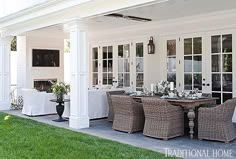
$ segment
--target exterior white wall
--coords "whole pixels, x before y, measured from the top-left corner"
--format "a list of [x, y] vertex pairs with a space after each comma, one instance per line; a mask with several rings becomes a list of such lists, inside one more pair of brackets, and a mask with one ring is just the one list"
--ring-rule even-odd
[[[33, 84], [34, 79], [55, 79], [55, 78], [59, 81], [64, 81], [64, 40], [62, 37], [54, 38], [46, 37], [29, 36], [25, 37], [22, 37], [18, 38], [17, 45], [18, 43], [18, 57], [17, 82], [18, 86], [26, 88], [33, 88]], [[60, 50], [60, 67], [32, 67], [32, 49], [53, 49]]]
[[[207, 42], [202, 44], [205, 48], [206, 52], [202, 53], [206, 55], [210, 55], [210, 43], [209, 43], [211, 35], [213, 35], [229, 33], [233, 35], [233, 51], [236, 52], [236, 42], [234, 39], [236, 36], [236, 25], [235, 21], [236, 15], [234, 14], [226, 15], [222, 14], [212, 16], [204, 15], [177, 19], [156, 23], [143, 24], [129, 27], [125, 27], [121, 29], [116, 29], [106, 30], [106, 32], [98, 32], [90, 33], [90, 52], [93, 46], [102, 46], [108, 43], [116, 47], [118, 42], [123, 41], [128, 41], [132, 42], [137, 40], [135, 39], [143, 39], [144, 43], [148, 43], [149, 37], [153, 36], [156, 49], [156, 53], [153, 55], [149, 55], [145, 49], [144, 62], [144, 85], [149, 88], [151, 83], [155, 83], [161, 80], [166, 79], [166, 69], [167, 65], [166, 60], [166, 44], [164, 40], [166, 36], [173, 37], [177, 37], [184, 36], [188, 34], [196, 35], [200, 34], [207, 38]], [[236, 97], [236, 66], [233, 65], [233, 96]], [[92, 67], [91, 59], [92, 57], [90, 53], [90, 78], [92, 74]], [[208, 65], [204, 69], [208, 70], [211, 66], [208, 60]], [[232, 121], [236, 122], [236, 110]], [[233, 64], [234, 64], [236, 60], [236, 56], [233, 55]], [[92, 79], [90, 79], [90, 86]], [[118, 51], [115, 48], [114, 51]], [[116, 54], [118, 52], [113, 52]]]

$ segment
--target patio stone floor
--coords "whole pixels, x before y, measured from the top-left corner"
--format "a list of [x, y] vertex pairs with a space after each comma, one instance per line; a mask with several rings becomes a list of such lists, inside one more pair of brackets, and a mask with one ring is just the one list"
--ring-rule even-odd
[[[127, 144], [164, 153], [168, 151], [172, 153], [179, 151], [183, 152], [187, 152], [188, 155], [185, 155], [185, 158], [199, 158], [200, 154], [198, 157], [195, 157], [195, 154], [199, 152], [206, 153], [201, 158], [232, 158], [236, 158], [236, 140], [227, 144], [221, 142], [209, 141], [205, 140], [199, 141], [196, 137], [192, 140], [190, 140], [188, 135], [181, 137], [174, 138], [167, 141], [152, 138], [143, 136], [142, 132], [135, 133], [131, 134], [126, 133], [112, 130], [112, 123], [106, 119], [94, 120], [90, 121], [90, 127], [88, 128], [78, 130], [69, 128], [68, 121], [64, 122], [60, 122], [60, 123], [52, 121], [52, 120], [57, 118], [57, 115], [49, 115], [45, 116], [29, 117], [21, 114], [21, 111], [17, 110], [12, 110], [3, 112], [14, 115], [25, 118], [31, 119], [36, 121], [63, 128], [78, 132], [80, 132], [111, 140], [116, 141]], [[217, 153], [217, 151], [220, 155], [225, 154], [230, 154], [225, 152], [228, 151], [232, 152], [232, 157], [220, 156], [216, 157], [213, 155]], [[236, 123], [235, 126], [236, 128]]]

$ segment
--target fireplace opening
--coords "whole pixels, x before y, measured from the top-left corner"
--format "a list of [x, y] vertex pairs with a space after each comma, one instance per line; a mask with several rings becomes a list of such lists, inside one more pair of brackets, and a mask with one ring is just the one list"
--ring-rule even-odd
[[53, 83], [57, 82], [57, 79], [35, 79], [34, 82], [34, 88], [38, 90], [39, 91], [47, 91], [45, 92], [50, 93], [52, 92], [51, 87]]

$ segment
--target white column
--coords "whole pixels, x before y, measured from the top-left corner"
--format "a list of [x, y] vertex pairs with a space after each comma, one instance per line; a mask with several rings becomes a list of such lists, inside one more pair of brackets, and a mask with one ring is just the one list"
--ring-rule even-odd
[[6, 110], [10, 109], [10, 49], [11, 39], [13, 38], [7, 37], [3, 37], [5, 38], [0, 38], [0, 110]]
[[72, 128], [78, 129], [85, 128], [89, 127], [88, 106], [88, 50], [87, 31], [87, 27], [80, 21], [75, 21], [69, 24], [70, 30], [70, 49], [71, 57], [70, 61], [71, 65], [71, 83], [70, 109], [70, 113], [69, 126]]

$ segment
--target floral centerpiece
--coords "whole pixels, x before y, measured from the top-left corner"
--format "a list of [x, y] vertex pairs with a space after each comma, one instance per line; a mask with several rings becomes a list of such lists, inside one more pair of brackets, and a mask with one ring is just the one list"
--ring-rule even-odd
[[53, 83], [53, 85], [51, 87], [52, 91], [56, 97], [58, 101], [63, 101], [63, 96], [69, 92], [70, 90], [70, 85], [66, 84], [63, 82], [55, 82], [57, 83]]
[[168, 94], [170, 90], [170, 83], [167, 81], [163, 80], [158, 83], [157, 84], [157, 92], [160, 94], [164, 95], [168, 95]]

